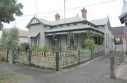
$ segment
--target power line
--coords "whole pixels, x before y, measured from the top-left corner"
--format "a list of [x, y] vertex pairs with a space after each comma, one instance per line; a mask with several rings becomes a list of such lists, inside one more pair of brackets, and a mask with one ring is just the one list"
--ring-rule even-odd
[[[92, 6], [99, 5], [107, 3], [114, 1], [116, 0], [108, 0], [110, 1], [106, 1], [102, 2], [89, 5], [77, 7], [66, 9], [66, 10], [70, 10], [77, 9], [83, 7], [88, 7]], [[65, 10], [55, 10], [57, 11], [51, 11], [42, 13], [38, 13], [37, 15], [50, 13], [63, 11]], [[29, 14], [31, 15], [26, 15], [20, 17], [32, 16], [35, 14]]]

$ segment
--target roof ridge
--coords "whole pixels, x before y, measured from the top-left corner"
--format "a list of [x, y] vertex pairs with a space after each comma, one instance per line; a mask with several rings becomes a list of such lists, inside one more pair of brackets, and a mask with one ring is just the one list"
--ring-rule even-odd
[[108, 19], [106, 16], [105, 18], [93, 19], [95, 20], [89, 20], [92, 21], [97, 20]]

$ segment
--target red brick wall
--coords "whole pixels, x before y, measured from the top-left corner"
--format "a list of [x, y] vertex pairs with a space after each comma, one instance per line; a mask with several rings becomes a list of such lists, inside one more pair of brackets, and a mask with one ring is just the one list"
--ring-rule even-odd
[[100, 51], [96, 52], [93, 52], [92, 57], [93, 55], [93, 59], [97, 58], [104, 55], [104, 51]]
[[114, 38], [124, 38], [124, 34], [122, 33], [118, 34], [113, 34]]

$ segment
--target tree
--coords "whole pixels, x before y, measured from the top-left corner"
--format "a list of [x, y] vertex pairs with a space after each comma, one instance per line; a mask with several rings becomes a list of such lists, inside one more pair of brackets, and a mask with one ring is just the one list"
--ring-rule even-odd
[[10, 22], [15, 20], [15, 17], [13, 16], [20, 16], [24, 13], [21, 12], [21, 10], [23, 7], [24, 6], [20, 3], [17, 3], [17, 0], [0, 0], [0, 30], [2, 30], [3, 26], [2, 22], [6, 23], [10, 23]]
[[89, 38], [85, 40], [85, 44], [87, 48], [91, 50], [91, 60], [92, 58], [92, 52], [94, 48], [95, 44], [94, 40]]
[[18, 29], [14, 27], [10, 29], [4, 29], [2, 32], [2, 37], [1, 41], [4, 46], [4, 48], [7, 52], [7, 63], [8, 61], [8, 54], [10, 50], [14, 50], [18, 48], [19, 41], [18, 36]]

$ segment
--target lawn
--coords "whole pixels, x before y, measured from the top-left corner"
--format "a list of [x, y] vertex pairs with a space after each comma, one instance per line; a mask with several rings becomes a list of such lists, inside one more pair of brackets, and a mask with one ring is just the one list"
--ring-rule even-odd
[[6, 70], [0, 69], [0, 83], [16, 83], [20, 80], [22, 80], [26, 78], [26, 76], [13, 72], [8, 71]]

